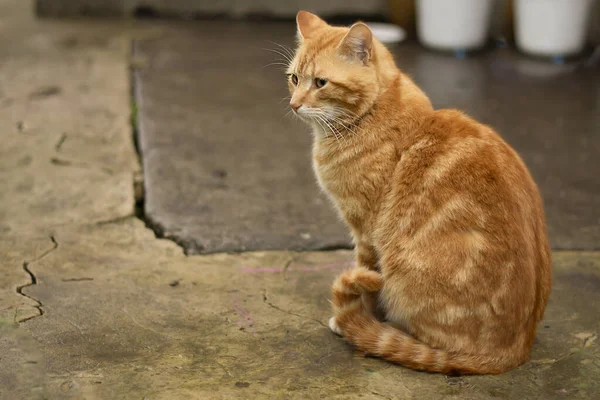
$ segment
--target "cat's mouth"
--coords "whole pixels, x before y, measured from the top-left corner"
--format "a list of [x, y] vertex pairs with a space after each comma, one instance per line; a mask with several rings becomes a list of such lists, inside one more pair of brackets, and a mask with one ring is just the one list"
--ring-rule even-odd
[[311, 122], [317, 119], [318, 117], [318, 113], [317, 113], [313, 110], [307, 109], [307, 108], [303, 106], [297, 109], [292, 109], [294, 115], [298, 117], [305, 122]]

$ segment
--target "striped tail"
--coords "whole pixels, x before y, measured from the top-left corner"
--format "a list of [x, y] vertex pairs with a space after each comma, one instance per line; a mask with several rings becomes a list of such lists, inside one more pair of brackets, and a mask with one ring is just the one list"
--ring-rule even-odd
[[417, 340], [400, 330], [377, 320], [370, 309], [361, 298], [363, 294], [375, 292], [381, 289], [383, 282], [380, 274], [362, 267], [358, 267], [344, 272], [335, 282], [332, 288], [335, 316], [330, 321], [330, 328], [336, 333], [341, 335], [361, 352], [367, 355], [375, 356], [416, 370], [449, 374], [495, 374], [503, 372], [516, 365], [504, 359], [482, 356], [453, 353], [433, 348]]

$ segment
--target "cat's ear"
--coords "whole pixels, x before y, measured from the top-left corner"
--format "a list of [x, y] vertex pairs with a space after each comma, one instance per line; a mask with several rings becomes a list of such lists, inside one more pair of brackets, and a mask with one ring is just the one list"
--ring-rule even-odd
[[300, 41], [307, 39], [311, 36], [313, 32], [321, 28], [328, 26], [327, 23], [317, 16], [311, 13], [304, 11], [299, 11], [296, 17], [298, 31], [297, 33], [299, 42]]
[[372, 32], [366, 24], [360, 22], [355, 24], [354, 24], [346, 35], [342, 40], [339, 46], [339, 50], [342, 55], [351, 59], [359, 59], [365, 65], [370, 59], [372, 54], [373, 38]]

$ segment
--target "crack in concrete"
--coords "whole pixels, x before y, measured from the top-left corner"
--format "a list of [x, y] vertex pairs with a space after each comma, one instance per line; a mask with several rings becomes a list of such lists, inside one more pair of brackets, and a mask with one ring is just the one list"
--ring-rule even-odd
[[123, 216], [95, 222], [94, 225], [99, 226], [106, 225], [123, 222], [136, 217], [135, 213]]
[[60, 281], [65, 282], [73, 282], [88, 281], [92, 281], [95, 279], [93, 278], [86, 277], [83, 277], [79, 278], [64, 278]]
[[108, 168], [99, 166], [95, 166], [85, 162], [69, 160], [55, 157], [51, 157], [50, 162], [54, 165], [68, 167], [76, 167], [88, 169], [96, 169], [101, 171], [109, 175], [114, 175], [114, 171]]
[[[205, 245], [196, 238], [196, 240], [181, 235], [177, 232], [170, 231], [159, 221], [155, 219], [150, 215], [145, 213], [145, 200], [143, 197], [145, 192], [143, 172], [144, 164], [143, 150], [141, 143], [140, 131], [143, 128], [140, 117], [143, 100], [140, 90], [139, 77], [139, 65], [135, 62], [130, 65], [130, 124], [134, 147], [136, 151], [142, 170], [142, 179], [137, 181], [134, 177], [134, 192], [136, 195], [136, 217], [144, 223], [146, 227], [154, 232], [156, 238], [169, 240], [181, 248], [185, 256], [204, 254]], [[330, 245], [319, 247], [312, 250], [317, 251], [326, 251], [349, 250], [355, 247], [344, 243], [335, 243]], [[140, 57], [136, 49], [136, 41], [134, 40], [131, 46], [131, 58], [135, 60]], [[235, 249], [232, 253], [241, 253], [245, 251], [244, 249]], [[291, 263], [284, 267], [283, 273], [285, 278], [286, 271]]]
[[63, 133], [55, 145], [55, 148], [56, 152], [60, 152], [62, 146], [66, 140], [67, 138], [67, 134], [65, 133]]
[[233, 376], [228, 369], [223, 366], [219, 361], [215, 360], [212, 361], [223, 370], [230, 378], [234, 378]]
[[287, 280], [287, 274], [290, 267], [290, 266], [296, 262], [299, 257], [300, 259], [301, 254], [296, 254], [291, 256], [290, 256], [289, 260], [286, 263], [282, 271], [284, 281], [285, 280]]
[[324, 327], [328, 329], [329, 329], [326, 325], [319, 320], [314, 318], [309, 317], [289, 311], [283, 309], [271, 303], [268, 299], [267, 290], [263, 288], [262, 294], [263, 298], [263, 302], [272, 308], [289, 315], [291, 315], [315, 322]]
[[31, 282], [20, 286], [16, 288], [17, 293], [24, 297], [28, 298], [38, 304], [34, 306], [37, 309], [39, 314], [19, 320], [17, 320], [17, 315], [15, 312], [15, 323], [22, 323], [34, 318], [44, 315], [43, 304], [37, 299], [23, 292], [23, 289], [30, 286], [37, 285], [37, 278], [29, 267], [31, 263], [37, 262], [43, 259], [58, 248], [59, 245], [54, 236], [49, 237], [53, 244], [53, 247], [45, 251], [37, 257], [31, 260], [23, 262], [23, 270], [29, 275]]
[[322, 363], [324, 359], [325, 359], [331, 356], [339, 354], [343, 354], [347, 353], [347, 350], [342, 350], [340, 351], [330, 352], [324, 355], [323, 355], [313, 362], [318, 363]]
[[[146, 227], [152, 231], [157, 239], [165, 239], [171, 241], [181, 248], [184, 255], [188, 256], [190, 251], [196, 250], [201, 253], [202, 247], [200, 244], [193, 246], [168, 232], [157, 222], [152, 220], [145, 212], [145, 189], [144, 170], [143, 157], [139, 134], [140, 130], [139, 111], [139, 105], [142, 101], [142, 97], [139, 91], [138, 79], [135, 66], [130, 66], [130, 121], [131, 133], [135, 150], [138, 157], [142, 175], [141, 179], [136, 179], [135, 174], [132, 182], [133, 186], [134, 194], [136, 194], [135, 215]], [[132, 58], [136, 57], [136, 40], [132, 41], [131, 54]]]
[[370, 390], [370, 393], [377, 396], [381, 397], [388, 400], [392, 400], [392, 398], [381, 394], [372, 390]]

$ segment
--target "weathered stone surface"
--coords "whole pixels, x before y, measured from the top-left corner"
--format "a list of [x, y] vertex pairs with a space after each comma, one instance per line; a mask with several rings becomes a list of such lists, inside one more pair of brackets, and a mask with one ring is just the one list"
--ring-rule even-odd
[[[49, 398], [47, 394], [46, 379], [47, 375], [45, 371], [44, 360], [38, 345], [31, 336], [29, 332], [10, 321], [0, 317], [0, 349], [1, 353], [0, 366], [0, 398], [14, 400], [45, 400]], [[52, 399], [60, 398], [55, 394]]]
[[[294, 24], [204, 23], [174, 28], [162, 39], [138, 43], [138, 54], [149, 62], [138, 76], [140, 103], [141, 137], [147, 193], [146, 212], [153, 224], [183, 245], [190, 253], [285, 248], [313, 249], [348, 243], [346, 230], [316, 187], [310, 166], [310, 137], [304, 124], [284, 118], [287, 90], [284, 80], [275, 67], [262, 68], [282, 57], [260, 48], [286, 52], [271, 41], [293, 45]], [[573, 65], [561, 66], [531, 60], [504, 48], [466, 59], [430, 52], [412, 42], [392, 48], [401, 67], [423, 87], [437, 107], [458, 107], [497, 129], [522, 155], [540, 186], [545, 201], [551, 245], [558, 249], [597, 249], [600, 245], [600, 190], [597, 179], [600, 162], [595, 155], [600, 149], [600, 109], [596, 98], [600, 85], [600, 70]]]
[[305, 125], [286, 117], [288, 95], [280, 69], [269, 65], [280, 56], [270, 50], [283, 51], [270, 40], [291, 44], [295, 32], [290, 24], [273, 24], [265, 28], [257, 24], [232, 24], [226, 30], [222, 24], [205, 23], [198, 33], [195, 29], [173, 30], [162, 39], [140, 42], [135, 55], [148, 61], [136, 78], [140, 128], [140, 145], [143, 158], [146, 194], [145, 210], [147, 219], [166, 236], [180, 242], [189, 253], [275, 249], [320, 249], [350, 245], [349, 235], [333, 208], [317, 186], [311, 167], [311, 133]]
[[347, 251], [313, 253], [271, 252], [186, 257], [174, 243], [157, 239], [141, 222], [133, 219], [107, 225], [57, 230], [58, 249], [31, 265], [39, 284], [25, 288], [25, 293], [41, 301], [45, 316], [21, 324], [33, 337], [38, 346], [28, 352], [40, 351], [47, 374], [46, 394], [62, 393], [67, 397], [126, 399], [133, 398], [282, 398], [312, 399], [327, 398], [435, 398], [454, 394], [462, 399], [513, 398], [589, 398], [600, 389], [600, 351], [597, 340], [600, 309], [600, 253], [554, 253], [555, 284], [551, 300], [532, 353], [532, 362], [501, 376], [451, 378], [411, 371], [376, 359], [355, 357], [351, 348], [324, 326], [330, 315], [329, 286], [336, 274], [351, 265], [352, 255]]
[[0, 89], [0, 139], [0, 234], [7, 234], [17, 231], [42, 229], [49, 231], [55, 226], [72, 223], [85, 223], [132, 215], [134, 207], [132, 176], [139, 168], [131, 134], [128, 71], [129, 43], [125, 34], [127, 26], [113, 23], [94, 23], [36, 24], [21, 3], [2, 3], [0, 45], [0, 75], [4, 79]]

